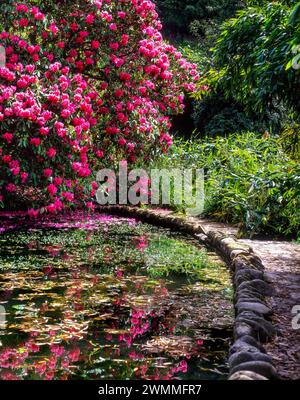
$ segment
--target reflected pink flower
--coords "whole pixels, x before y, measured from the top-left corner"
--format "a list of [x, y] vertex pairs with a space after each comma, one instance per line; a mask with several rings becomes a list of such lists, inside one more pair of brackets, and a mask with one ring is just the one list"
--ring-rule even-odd
[[63, 369], [68, 369], [70, 364], [69, 365], [69, 360], [67, 359], [65, 359], [61, 361], [61, 365]]
[[37, 353], [40, 351], [40, 346], [35, 344], [36, 343], [29, 342], [27, 345], [27, 347], [30, 352]]
[[62, 356], [64, 353], [64, 348], [61, 346], [57, 345], [53, 344], [55, 345], [51, 345], [51, 352], [54, 354], [58, 357]]
[[49, 266], [44, 267], [43, 270], [44, 275], [49, 276], [51, 275], [53, 271], [53, 267], [49, 265]]
[[50, 357], [48, 361], [47, 365], [50, 371], [51, 370], [55, 370], [56, 366], [57, 366], [58, 358], [56, 355], [54, 355]]
[[47, 368], [46, 363], [45, 361], [41, 362], [40, 362], [34, 365], [35, 370], [37, 374], [41, 375], [45, 374]]
[[117, 269], [116, 272], [116, 277], [118, 278], [122, 278], [124, 275], [124, 271], [120, 269]]
[[137, 238], [137, 243], [135, 247], [137, 249], [141, 250], [145, 249], [148, 245], [148, 244], [147, 240], [145, 236], [141, 236], [143, 237]]
[[3, 371], [2, 373], [1, 371], [0, 378], [2, 380], [6, 380], [6, 381], [10, 380], [12, 381], [16, 380], [20, 380], [20, 377], [8, 371]]
[[184, 360], [183, 359], [180, 363], [171, 370], [171, 373], [175, 374], [176, 373], [183, 372], [181, 373], [186, 373], [188, 369], [188, 366], [186, 361]]
[[50, 371], [46, 373], [44, 377], [45, 380], [53, 380], [54, 378], [55, 373], [54, 371]]
[[143, 375], [144, 377], [146, 373], [148, 369], [148, 368], [147, 364], [143, 364], [145, 365], [141, 365], [140, 369], [142, 377]]
[[77, 347], [68, 352], [68, 358], [73, 362], [77, 362], [79, 360], [80, 354], [80, 349]]
[[113, 338], [111, 334], [107, 334], [106, 333], [105, 338], [107, 341], [112, 341]]
[[124, 339], [128, 347], [130, 348], [132, 345], [133, 340], [131, 336], [127, 335], [125, 335]]
[[144, 357], [144, 355], [142, 354], [137, 353], [134, 351], [130, 353], [128, 354], [130, 355], [128, 355], [130, 359], [136, 360], [143, 359]]
[[35, 241], [30, 241], [27, 246], [29, 249], [35, 249], [37, 246], [37, 242]]
[[39, 213], [39, 212], [38, 210], [30, 209], [28, 210], [28, 214], [30, 218], [37, 218]]

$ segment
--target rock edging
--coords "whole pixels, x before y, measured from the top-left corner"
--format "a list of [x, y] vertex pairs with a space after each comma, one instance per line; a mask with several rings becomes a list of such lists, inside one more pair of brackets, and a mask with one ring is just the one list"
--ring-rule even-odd
[[276, 370], [273, 365], [271, 357], [266, 354], [263, 344], [268, 342], [277, 333], [269, 319], [272, 314], [272, 310], [266, 304], [266, 297], [273, 295], [273, 288], [267, 281], [264, 272], [264, 267], [260, 258], [256, 255], [251, 247], [240, 243], [232, 236], [227, 236], [219, 232], [208, 231], [202, 236], [202, 240], [218, 251], [230, 267], [233, 275], [233, 280], [235, 291], [234, 305], [236, 313], [234, 327], [234, 337], [235, 341], [230, 350], [229, 360], [230, 374], [230, 380], [239, 380], [246, 379], [248, 380], [277, 379], [278, 377]]
[[271, 357], [266, 354], [263, 344], [268, 342], [276, 333], [275, 329], [269, 319], [273, 312], [266, 304], [266, 297], [273, 295], [273, 287], [268, 283], [264, 273], [264, 267], [261, 260], [254, 252], [250, 246], [239, 243], [234, 236], [229, 236], [217, 231], [208, 231], [194, 218], [186, 218], [175, 215], [171, 212], [158, 210], [124, 206], [106, 206], [99, 209], [103, 212], [135, 218], [152, 224], [175, 229], [183, 231], [194, 236], [201, 242], [218, 252], [230, 268], [232, 272], [235, 291], [234, 305], [235, 307], [234, 342], [230, 349], [229, 358], [229, 365], [230, 369], [229, 380], [256, 380], [277, 379], [278, 375], [273, 365]]

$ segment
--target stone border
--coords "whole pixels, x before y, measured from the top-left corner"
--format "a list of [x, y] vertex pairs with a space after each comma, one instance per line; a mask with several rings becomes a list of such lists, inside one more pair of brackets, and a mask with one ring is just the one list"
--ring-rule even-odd
[[194, 218], [176, 216], [170, 211], [163, 212], [159, 210], [125, 206], [105, 206], [98, 209], [102, 212], [135, 218], [154, 225], [171, 228], [185, 232], [195, 237], [202, 243], [218, 252], [218, 253], [230, 268], [232, 273], [235, 292], [234, 303], [236, 315], [234, 325], [234, 342], [230, 349], [228, 362], [230, 370], [229, 380], [259, 380], [278, 379], [277, 372], [272, 363], [271, 357], [266, 354], [263, 344], [269, 341], [277, 332], [269, 320], [273, 312], [266, 304], [266, 297], [273, 295], [273, 289], [264, 273], [264, 267], [260, 258], [256, 255], [251, 247], [240, 243], [233, 235], [229, 236], [216, 231], [208, 231]]

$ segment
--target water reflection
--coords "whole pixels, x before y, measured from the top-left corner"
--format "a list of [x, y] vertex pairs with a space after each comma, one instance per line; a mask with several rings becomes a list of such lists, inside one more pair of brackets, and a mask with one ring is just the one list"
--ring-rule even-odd
[[157, 229], [130, 219], [123, 219], [100, 215], [88, 216], [77, 213], [55, 221], [45, 219], [34, 223], [29, 221], [26, 230], [16, 230], [16, 221], [11, 221], [1, 235], [0, 266], [0, 305], [5, 308], [7, 320], [5, 326], [0, 325], [0, 379], [14, 379], [173, 379], [183, 377], [189, 378], [222, 379], [227, 374], [226, 355], [231, 334], [232, 314], [230, 295], [230, 281], [226, 268], [220, 264], [208, 262], [207, 256], [184, 237], [176, 237], [167, 230]]

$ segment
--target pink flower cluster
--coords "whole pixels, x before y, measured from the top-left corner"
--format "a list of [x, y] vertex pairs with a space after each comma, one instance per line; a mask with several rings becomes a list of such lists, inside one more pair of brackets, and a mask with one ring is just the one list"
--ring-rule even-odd
[[[46, 212], [55, 212], [83, 200], [88, 206], [96, 188], [91, 186], [93, 174], [104, 165], [109, 165], [122, 158], [133, 163], [140, 159], [147, 160], [155, 150], [166, 151], [173, 143], [169, 134], [170, 124], [169, 115], [183, 111], [184, 92], [193, 91], [198, 78], [196, 66], [187, 62], [177, 50], [162, 39], [160, 22], [153, 2], [145, 0], [77, 0], [63, 10], [64, 18], [57, 17], [55, 7], [45, 6], [33, 7], [30, 1], [25, 0], [13, 8], [11, 15], [11, 32], [0, 32], [0, 44], [5, 47], [7, 59], [6, 68], [0, 68], [0, 167], [0, 196], [6, 201], [14, 191], [11, 185], [15, 185], [17, 192], [25, 186], [36, 187], [45, 197]], [[17, 27], [22, 27], [20, 36], [13, 34]]]
[[31, 372], [39, 375], [43, 380], [51, 380], [55, 378], [60, 370], [62, 374], [61, 379], [68, 379], [70, 372], [70, 366], [74, 363], [78, 362], [81, 354], [79, 347], [75, 347], [70, 350], [66, 350], [62, 345], [50, 344], [50, 356], [46, 357], [39, 357], [32, 363], [26, 363], [26, 360], [35, 354], [40, 353], [41, 349], [39, 345], [35, 344], [34, 337], [34, 333], [28, 341], [16, 348], [4, 348], [0, 354], [0, 366], [2, 371], [8, 370], [6, 373], [11, 375], [5, 375], [5, 379], [19, 379], [18, 375], [14, 375], [8, 371], [13, 370], [24, 374], [25, 367], [27, 374]]

